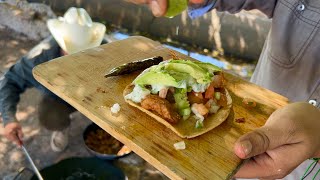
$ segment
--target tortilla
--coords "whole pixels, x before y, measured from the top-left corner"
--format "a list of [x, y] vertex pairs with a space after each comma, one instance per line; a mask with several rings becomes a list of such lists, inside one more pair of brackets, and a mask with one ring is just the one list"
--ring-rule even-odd
[[[190, 119], [184, 120], [181, 119], [177, 124], [171, 124], [164, 119], [159, 115], [154, 112], [142, 108], [140, 104], [127, 99], [125, 99], [126, 102], [142, 111], [155, 119], [177, 134], [179, 136], [183, 138], [193, 138], [203, 134], [213, 129], [218, 126], [223, 122], [226, 120], [229, 115], [232, 105], [232, 101], [231, 97], [229, 93], [226, 88], [226, 93], [228, 105], [225, 107], [220, 108], [216, 114], [210, 114], [204, 119], [202, 128], [195, 128], [195, 124], [197, 120], [191, 115]], [[125, 96], [133, 91], [134, 85], [128, 85], [124, 90], [123, 95], [125, 98]]]

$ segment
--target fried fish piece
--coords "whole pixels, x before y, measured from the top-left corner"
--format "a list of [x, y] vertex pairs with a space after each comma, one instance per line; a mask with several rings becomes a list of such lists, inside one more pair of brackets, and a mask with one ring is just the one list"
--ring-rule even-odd
[[142, 100], [141, 104], [142, 108], [153, 111], [157, 113], [167, 121], [170, 123], [175, 124], [181, 119], [181, 116], [177, 113], [169, 102], [168, 100], [158, 97], [160, 96], [154, 95], [149, 95], [144, 99]]

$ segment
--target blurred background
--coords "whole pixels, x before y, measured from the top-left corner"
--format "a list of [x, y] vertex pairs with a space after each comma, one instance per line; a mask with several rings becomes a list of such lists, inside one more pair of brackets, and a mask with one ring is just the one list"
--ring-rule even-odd
[[[144, 36], [160, 42], [164, 45], [201, 61], [210, 62], [224, 69], [229, 72], [248, 80], [253, 72], [272, 22], [267, 17], [258, 11], [242, 12], [235, 14], [221, 13], [214, 10], [199, 18], [192, 20], [188, 17], [187, 12], [173, 18], [154, 18], [147, 7], [131, 4], [121, 0], [71, 0], [67, 1], [61, 0], [0, 0], [0, 75], [2, 76], [5, 71], [39, 42], [50, 34], [46, 25], [47, 20], [61, 15], [70, 7], [80, 7], [85, 8], [94, 21], [98, 21], [106, 25], [107, 31], [105, 38], [110, 42], [127, 38], [136, 35]], [[50, 132], [40, 128], [37, 119], [37, 105], [40, 99], [40, 93], [33, 88], [24, 93], [19, 104], [17, 117], [24, 129], [26, 143], [31, 155], [35, 160], [36, 165], [41, 169], [68, 157], [86, 157], [90, 155], [84, 147], [82, 136], [83, 130], [91, 121], [76, 111], [73, 115], [73, 120], [71, 126], [71, 141], [67, 150], [62, 153], [54, 153], [49, 148]], [[28, 167], [29, 165], [21, 151], [4, 138], [2, 125], [0, 131], [0, 177], [4, 179], [12, 179], [20, 167]], [[129, 179], [167, 179], [163, 174], [132, 152], [131, 154], [114, 162], [119, 167], [123, 170]]]

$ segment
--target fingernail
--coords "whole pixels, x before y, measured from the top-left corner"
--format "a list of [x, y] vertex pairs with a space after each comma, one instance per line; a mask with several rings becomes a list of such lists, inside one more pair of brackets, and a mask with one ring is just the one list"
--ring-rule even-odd
[[252, 145], [250, 141], [246, 140], [242, 142], [241, 141], [241, 145], [243, 153], [247, 156], [247, 155], [251, 153], [252, 147]]
[[153, 1], [155, 0], [151, 1], [151, 9], [154, 15], [157, 16], [161, 16], [161, 13], [159, 3], [158, 5], [157, 1]]

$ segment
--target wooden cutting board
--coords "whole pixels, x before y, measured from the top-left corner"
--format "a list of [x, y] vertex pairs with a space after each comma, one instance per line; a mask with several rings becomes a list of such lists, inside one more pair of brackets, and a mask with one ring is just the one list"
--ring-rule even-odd
[[[233, 145], [237, 138], [250, 131], [263, 125], [267, 119], [274, 110], [287, 104], [287, 99], [275, 93], [252, 84], [232, 75], [226, 74], [228, 82], [227, 87], [233, 99], [233, 107], [227, 120], [219, 126], [208, 133], [192, 139], [182, 139], [170, 130], [141, 111], [125, 103], [122, 94], [125, 87], [136, 77], [137, 73], [104, 79], [104, 74], [114, 67], [131, 61], [143, 59], [155, 56], [162, 56], [166, 59], [170, 59], [169, 50], [158, 43], [143, 37], [132, 37], [125, 40], [113, 42], [102, 46], [59, 58], [37, 66], [33, 71], [34, 77], [43, 85], [69, 103], [113, 136], [129, 147], [148, 162], [172, 179], [215, 179], [230, 179], [242, 162], [233, 152]], [[244, 107], [242, 101], [244, 97], [253, 99], [257, 103], [256, 107], [251, 109]], [[116, 103], [120, 103], [121, 109], [118, 115], [111, 114], [110, 107]], [[186, 150], [175, 150], [173, 144], [185, 140]], [[245, 123], [236, 123], [237, 118], [245, 118]], [[190, 57], [177, 53], [181, 58], [190, 59]]]

